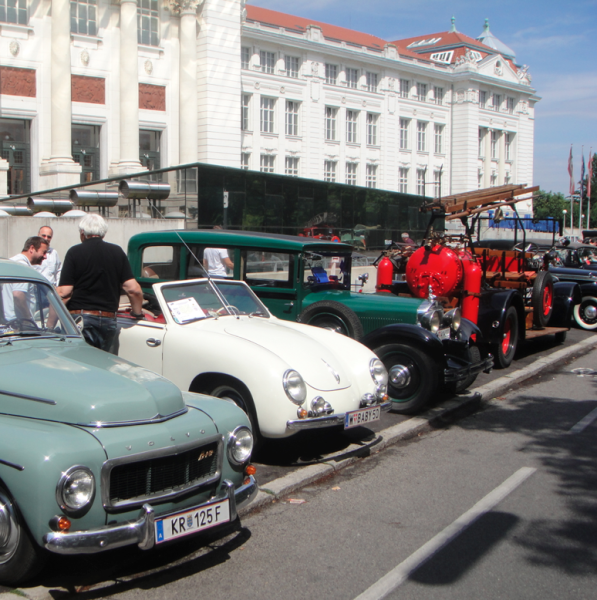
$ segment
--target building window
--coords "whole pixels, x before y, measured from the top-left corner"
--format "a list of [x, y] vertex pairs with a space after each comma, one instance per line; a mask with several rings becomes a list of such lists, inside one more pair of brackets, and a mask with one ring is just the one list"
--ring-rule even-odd
[[485, 91], [480, 91], [479, 94], [479, 102], [480, 108], [486, 108], [487, 96], [487, 92]]
[[336, 162], [328, 160], [324, 161], [324, 181], [329, 182], [336, 182]]
[[366, 72], [366, 83], [367, 91], [372, 92], [377, 92], [378, 88], [378, 73]]
[[490, 187], [496, 187], [497, 185], [497, 175], [496, 173], [492, 173], [490, 179]]
[[417, 151], [422, 152], [426, 152], [426, 133], [427, 123], [422, 121], [417, 121]]
[[[75, 33], [93, 36], [97, 35], [97, 0], [78, 0], [70, 2], [71, 24], [71, 33]], [[0, 0], [0, 14], [1, 16], [7, 1], [9, 5], [15, 4], [15, 0]], [[25, 0], [23, 0], [23, 5], [26, 5]], [[5, 20], [0, 17], [0, 21]]]
[[399, 94], [401, 98], [407, 98], [409, 97], [410, 87], [410, 81], [405, 79], [400, 79], [400, 88]]
[[260, 159], [260, 171], [267, 173], [273, 173], [275, 165], [275, 156], [261, 154]]
[[371, 113], [367, 113], [367, 145], [378, 145], [377, 132], [377, 124], [379, 115]]
[[443, 105], [444, 89], [441, 87], [434, 86], [434, 96], [435, 104], [439, 105]]
[[159, 15], [158, 0], [137, 0], [138, 41], [139, 44], [154, 46], [159, 46]]
[[420, 195], [425, 195], [425, 181], [426, 169], [417, 169], [417, 194]]
[[300, 61], [299, 57], [291, 56], [285, 56], [285, 68], [287, 76], [293, 78], [298, 78], [299, 73]]
[[358, 141], [357, 133], [358, 119], [358, 111], [352, 110], [346, 110], [346, 142], [351, 143], [357, 143]]
[[291, 136], [298, 136], [298, 129], [299, 107], [299, 102], [293, 101], [286, 101], [285, 134]]
[[241, 111], [241, 131], [248, 131], [250, 128], [250, 124], [249, 119], [250, 111], [249, 113], [251, 94], [242, 94]]
[[425, 102], [427, 99], [427, 84], [420, 83], [416, 83], [416, 98], [418, 101]]
[[296, 177], [298, 177], [299, 172], [298, 174], [299, 159], [298, 157], [286, 156], [285, 161], [285, 175]]
[[511, 97], [508, 97], [507, 100], [507, 112], [511, 114], [515, 113], [514, 112], [515, 103], [515, 99]]
[[274, 122], [275, 100], [274, 98], [261, 97], [260, 116], [260, 128], [261, 132], [266, 133], [274, 133]]
[[[27, 0], [0, 0], [0, 22], [14, 23], [17, 24], [26, 25], [28, 21], [27, 18]], [[71, 4], [71, 15], [73, 9]], [[72, 18], [71, 20], [71, 28], [72, 26]]]
[[409, 169], [404, 167], [399, 167], [399, 192], [404, 193], [408, 193], [408, 175]]
[[371, 188], [377, 188], [377, 165], [367, 164], [366, 167], [366, 187]]
[[409, 132], [410, 120], [402, 118], [400, 120], [400, 150], [407, 150], [409, 147]]
[[478, 153], [479, 158], [484, 158], [485, 153], [484, 150], [484, 143], [486, 130], [483, 128], [479, 128], [478, 133], [478, 147], [479, 155]]
[[437, 154], [443, 154], [443, 138], [444, 126], [439, 124], [434, 124], [434, 152]]
[[260, 53], [260, 60], [261, 72], [266, 73], [273, 74], [275, 71], [275, 52], [263, 51], [263, 49]]
[[493, 94], [493, 110], [497, 112], [499, 112], [501, 107], [502, 97], [502, 96], [497, 94]]
[[241, 50], [241, 68], [244, 69], [249, 69], [250, 65], [251, 53], [251, 48], [249, 47], [242, 47]]
[[241, 169], [245, 170], [249, 170], [250, 153], [241, 153]]
[[359, 73], [358, 69], [350, 68], [346, 68], [346, 75], [347, 87], [354, 89], [356, 89], [358, 85]]
[[435, 198], [440, 198], [441, 196], [441, 171], [439, 170], [434, 170], [434, 190]]
[[325, 63], [325, 73], [326, 83], [332, 85], [337, 85], [338, 70], [338, 66], [336, 65]]
[[491, 133], [491, 158], [497, 160], [499, 157], [499, 150], [498, 145], [499, 135], [497, 130], [492, 130]]
[[336, 130], [337, 108], [329, 107], [325, 107], [325, 130], [326, 140], [335, 141], [336, 139]]
[[357, 163], [353, 162], [346, 162], [346, 178], [345, 183], [349, 185], [357, 185]]
[[509, 133], [505, 133], [505, 160], [507, 161], [511, 161], [512, 159], [512, 140], [513, 134]]

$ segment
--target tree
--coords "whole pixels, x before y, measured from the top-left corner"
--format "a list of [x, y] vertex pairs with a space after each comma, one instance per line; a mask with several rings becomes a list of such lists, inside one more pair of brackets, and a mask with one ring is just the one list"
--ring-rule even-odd
[[[565, 217], [565, 226], [570, 226], [570, 203], [562, 193], [546, 192], [540, 189], [533, 198], [533, 215], [535, 219], [544, 219], [550, 217], [557, 219]], [[568, 215], [562, 212], [567, 209]]]

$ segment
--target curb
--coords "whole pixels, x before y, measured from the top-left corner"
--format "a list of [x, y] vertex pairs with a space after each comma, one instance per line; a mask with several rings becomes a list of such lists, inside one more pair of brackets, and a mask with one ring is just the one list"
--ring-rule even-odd
[[[597, 347], [597, 334], [569, 347], [558, 351], [536, 361], [526, 367], [503, 376], [483, 386], [473, 389], [466, 395], [443, 402], [441, 407], [435, 407], [428, 410], [422, 415], [414, 417], [380, 431], [373, 442], [366, 445], [352, 445], [337, 456], [329, 456], [325, 461], [307, 466], [270, 482], [260, 489], [257, 495], [249, 505], [239, 510], [239, 516], [245, 516], [287, 496], [300, 488], [330, 476], [354, 463], [360, 459], [378, 452], [398, 442], [412, 438], [435, 422], [456, 412], [460, 409], [487, 402], [500, 395], [511, 390], [514, 386], [529, 379], [570, 358], [583, 355]], [[55, 600], [48, 587], [41, 586], [33, 588], [10, 590], [6, 588], [0, 589], [0, 600], [16, 600], [19, 596], [33, 600]]]

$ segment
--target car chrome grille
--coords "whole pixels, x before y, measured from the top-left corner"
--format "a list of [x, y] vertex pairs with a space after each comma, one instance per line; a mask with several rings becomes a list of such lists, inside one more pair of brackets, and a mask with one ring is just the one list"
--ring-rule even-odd
[[176, 453], [166, 454], [162, 451], [147, 453], [130, 457], [131, 460], [121, 459], [105, 463], [103, 476], [104, 484], [102, 491], [103, 503], [106, 508], [128, 508], [148, 502], [153, 504], [157, 501], [170, 499], [198, 487], [211, 484], [218, 481], [220, 477], [223, 446], [221, 436], [206, 443], [186, 449], [177, 448]]

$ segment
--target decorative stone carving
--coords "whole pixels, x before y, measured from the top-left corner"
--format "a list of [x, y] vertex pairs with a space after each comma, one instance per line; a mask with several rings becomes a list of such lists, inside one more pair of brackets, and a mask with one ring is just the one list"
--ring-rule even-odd
[[284, 86], [281, 86], [280, 89], [280, 94], [285, 94], [286, 90]]
[[394, 91], [395, 89], [395, 79], [391, 77], [388, 80], [388, 86], [391, 91]]
[[260, 89], [260, 82], [256, 81], [258, 82], [255, 82], [255, 89]]
[[0, 69], [0, 94], [15, 96], [30, 97], [36, 97], [36, 71], [32, 69], [26, 69], [2, 66]]
[[470, 49], [466, 48], [464, 55], [457, 58], [455, 62], [455, 66], [465, 65], [472, 65], [477, 66], [477, 58], [472, 53]]
[[88, 66], [90, 60], [90, 56], [88, 51], [84, 49], [81, 53], [80, 58], [81, 62], [84, 66]]
[[16, 57], [19, 53], [20, 51], [20, 46], [18, 42], [16, 40], [12, 40], [9, 45], [9, 49], [11, 54]]
[[71, 75], [71, 98], [73, 102], [91, 103], [98, 104], [105, 104], [105, 78]]
[[160, 86], [141, 83], [139, 85], [139, 109], [166, 111], [165, 92], [165, 86]]
[[246, 4], [246, 0], [241, 0], [241, 21], [244, 22], [246, 21], [247, 13]]
[[313, 76], [317, 76], [319, 71], [319, 63], [317, 62], [312, 62], [311, 65], [311, 72]]
[[199, 6], [203, 4], [204, 0], [169, 0], [170, 11], [176, 15], [180, 15], [184, 13], [195, 12]]
[[341, 101], [342, 104], [346, 104], [346, 97], [344, 96], [342, 96]]
[[520, 81], [524, 84], [531, 85], [532, 79], [532, 77], [528, 71], [529, 68], [528, 65], [523, 65], [522, 67], [517, 70], [517, 76]]
[[363, 108], [365, 108], [367, 105], [367, 101], [365, 100], [363, 100], [362, 103]]
[[145, 61], [144, 66], [145, 72], [149, 75], [151, 75], [153, 71], [153, 65], [152, 61], [148, 59], [148, 60]]
[[502, 64], [500, 60], [498, 60], [495, 65], [494, 68], [494, 73], [499, 76], [503, 76], [503, 71]]

